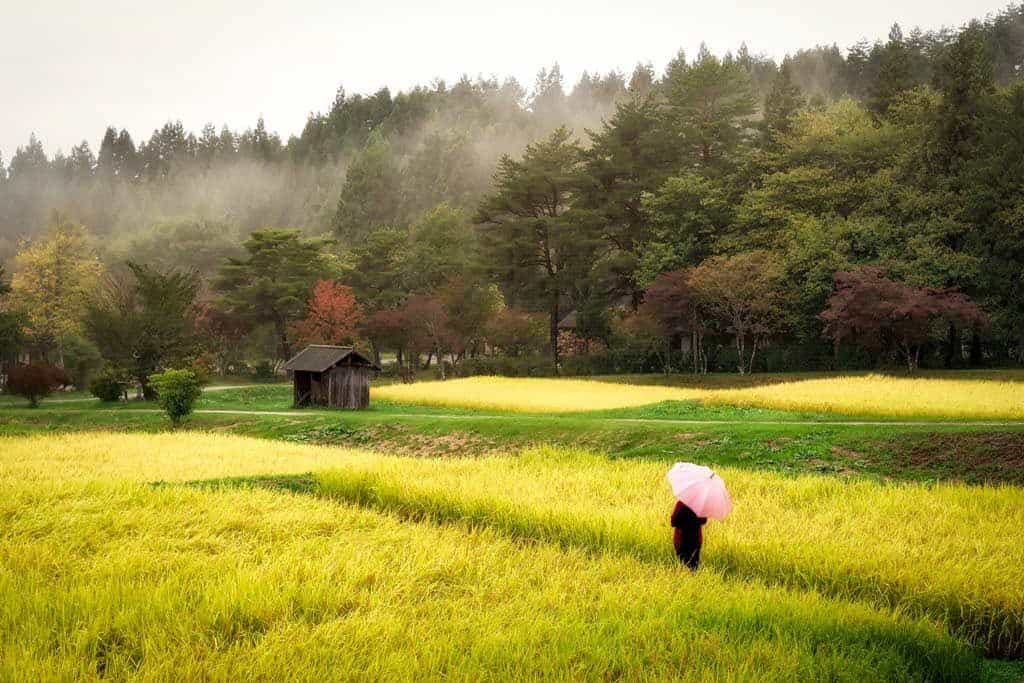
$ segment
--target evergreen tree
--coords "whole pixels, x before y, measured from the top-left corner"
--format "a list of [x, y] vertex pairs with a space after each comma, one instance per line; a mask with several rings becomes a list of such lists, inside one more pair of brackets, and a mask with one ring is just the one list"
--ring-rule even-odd
[[72, 180], [79, 181], [89, 180], [93, 174], [97, 164], [96, 158], [91, 151], [88, 141], [83, 140], [80, 144], [71, 148], [71, 153], [66, 162], [67, 173]]
[[630, 78], [627, 90], [628, 94], [636, 101], [642, 101], [649, 97], [654, 89], [655, 85], [655, 73], [652, 63], [647, 63], [637, 64]]
[[117, 132], [114, 127], [108, 126], [105, 131], [101, 142], [97, 159], [97, 173], [103, 176], [108, 177], [116, 175], [116, 170], [115, 157], [117, 153]]
[[960, 33], [940, 62], [936, 74], [935, 84], [942, 97], [938, 120], [936, 161], [940, 172], [951, 174], [958, 173], [964, 162], [971, 157], [980, 129], [980, 110], [984, 99], [993, 89], [993, 69], [990, 55], [984, 42], [981, 26], [975, 22]]
[[676, 133], [680, 163], [685, 166], [696, 165], [709, 170], [729, 163], [731, 154], [745, 139], [751, 117], [756, 109], [748, 75], [738, 63], [719, 60], [703, 44], [696, 61], [682, 73], [672, 76], [669, 82], [668, 102], [670, 109], [670, 119]]
[[899, 25], [895, 23], [890, 30], [888, 42], [881, 51], [877, 74], [869, 89], [868, 107], [876, 114], [882, 116], [887, 114], [890, 106], [899, 94], [913, 86], [910, 54]]
[[639, 304], [641, 288], [636, 278], [640, 248], [648, 239], [649, 218], [642, 201], [643, 196], [656, 190], [669, 172], [673, 160], [658, 113], [657, 105], [650, 99], [632, 100], [619, 104], [611, 120], [604, 123], [600, 131], [590, 133], [591, 147], [584, 152], [580, 186], [575, 209], [581, 220], [593, 220], [610, 249], [621, 257], [609, 272], [614, 274], [618, 281], [609, 283], [611, 292], [632, 296], [635, 305]]
[[30, 179], [37, 178], [47, 173], [50, 168], [50, 163], [41, 143], [33, 132], [26, 147], [19, 146], [12, 158], [9, 167], [9, 174], [11, 178], [26, 178]]
[[291, 356], [291, 346], [288, 334], [289, 325], [303, 316], [309, 293], [317, 280], [331, 274], [328, 262], [323, 252], [325, 240], [303, 239], [297, 230], [269, 229], [255, 232], [243, 245], [248, 253], [245, 258], [227, 258], [213, 286], [222, 293], [224, 307], [253, 325], [272, 324], [278, 341], [280, 357], [285, 359]]
[[531, 110], [540, 120], [549, 122], [564, 121], [566, 116], [566, 98], [563, 86], [563, 79], [559, 65], [555, 63], [550, 70], [542, 68], [536, 78], [531, 104]]
[[596, 241], [588, 223], [574, 220], [569, 211], [576, 189], [581, 150], [566, 127], [560, 127], [546, 139], [528, 146], [519, 161], [505, 155], [500, 161], [495, 179], [495, 191], [481, 202], [476, 221], [482, 225], [484, 242], [496, 267], [523, 280], [522, 284], [546, 301], [549, 319], [549, 342], [553, 363], [558, 367], [558, 325], [561, 315], [561, 303], [575, 281], [587, 271]]
[[770, 145], [776, 143], [780, 136], [788, 135], [792, 129], [794, 116], [803, 105], [803, 98], [799, 87], [795, 85], [792, 79], [792, 62], [787, 58], [782, 63], [773, 81], [771, 89], [766, 97], [761, 125], [765, 143]]
[[379, 135], [373, 135], [363, 150], [354, 158], [348, 169], [333, 220], [333, 229], [344, 244], [355, 244], [377, 227], [401, 224], [403, 210], [400, 199], [402, 191], [400, 171], [392, 156], [389, 144]]

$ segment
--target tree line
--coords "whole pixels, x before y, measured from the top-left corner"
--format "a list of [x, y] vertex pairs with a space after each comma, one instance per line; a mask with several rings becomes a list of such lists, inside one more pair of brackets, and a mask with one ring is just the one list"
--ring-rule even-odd
[[[530, 98], [516, 82], [479, 79], [369, 96], [338, 94], [328, 113], [312, 115], [302, 133], [284, 144], [261, 123], [242, 135], [207, 128], [197, 137], [170, 123], [136, 148], [127, 131], [108, 130], [96, 159], [81, 145], [57, 164], [35, 140], [15, 154], [0, 186], [4, 220], [32, 227], [40, 178], [58, 173], [82, 190], [15, 247], [0, 329], [7, 351], [27, 349], [63, 366], [84, 353], [132, 375], [143, 388], [148, 374], [170, 362], [201, 359], [219, 371], [281, 360], [303, 342], [358, 343], [396, 356], [398, 372], [433, 363], [441, 373], [507, 373], [736, 370], [997, 364], [1024, 360], [1020, 223], [1024, 180], [1024, 86], [1017, 80], [1024, 58], [1023, 5], [953, 31], [904, 33], [895, 25], [886, 40], [848, 49], [814, 48], [776, 63], [745, 50], [719, 57], [703, 47], [692, 59], [681, 54], [659, 75], [643, 64], [630, 75], [587, 75], [566, 95], [558, 67], [540, 72]], [[161, 216], [142, 231], [120, 231], [81, 199], [107, 194], [132, 198], [138, 215], [160, 204], [160, 193], [230, 176], [241, 168], [275, 177], [274, 191], [251, 199], [245, 214]]]

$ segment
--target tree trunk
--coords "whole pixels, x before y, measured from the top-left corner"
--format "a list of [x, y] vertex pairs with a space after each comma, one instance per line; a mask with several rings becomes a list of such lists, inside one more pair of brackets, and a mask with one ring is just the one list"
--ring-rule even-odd
[[556, 292], [552, 297], [550, 303], [549, 338], [552, 358], [555, 374], [559, 374], [558, 336], [559, 336], [558, 325], [560, 321], [558, 295]]
[[981, 337], [978, 331], [974, 329], [971, 338], [969, 362], [971, 366], [976, 367], [983, 364], [982, 343]]
[[744, 335], [741, 330], [737, 330], [735, 338], [735, 344], [737, 351], [737, 357], [738, 371], [741, 375], [746, 374], [745, 369], [745, 346]]
[[284, 320], [279, 320], [275, 325], [277, 330], [282, 358], [286, 361], [291, 358], [291, 348], [287, 336], [287, 327]]
[[959, 329], [951, 322], [948, 327], [947, 343], [945, 363], [945, 368], [953, 368], [959, 365], [961, 352], [960, 347], [960, 338]]

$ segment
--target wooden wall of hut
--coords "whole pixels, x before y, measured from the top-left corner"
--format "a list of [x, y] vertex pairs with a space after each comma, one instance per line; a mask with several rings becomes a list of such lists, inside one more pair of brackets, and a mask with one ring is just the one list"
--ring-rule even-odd
[[358, 366], [338, 365], [322, 373], [309, 373], [309, 404], [350, 409], [366, 409], [369, 405], [370, 382], [374, 373], [371, 368]]

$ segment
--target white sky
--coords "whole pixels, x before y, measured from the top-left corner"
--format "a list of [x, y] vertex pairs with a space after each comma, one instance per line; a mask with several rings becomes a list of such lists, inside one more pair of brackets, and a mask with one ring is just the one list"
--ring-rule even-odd
[[926, 29], [958, 25], [1004, 7], [1007, 0], [864, 0], [826, 1], [776, 0], [769, 6], [749, 0], [547, 0], [489, 4], [481, 0], [414, 2], [406, 0], [205, 0], [0, 0], [0, 150], [6, 163], [34, 130], [50, 154], [87, 138], [95, 151], [106, 125], [128, 128], [137, 143], [166, 121], [180, 118], [188, 129], [197, 131], [207, 122], [239, 129], [253, 126], [259, 113], [284, 138], [300, 131], [309, 112], [327, 109], [339, 84], [349, 93], [373, 91], [386, 84], [394, 91], [441, 77], [451, 83], [464, 73], [514, 77], [529, 88], [538, 69], [558, 60], [569, 88], [583, 70], [605, 72], [616, 67], [628, 74], [638, 61], [651, 61], [659, 72], [680, 47], [692, 56], [702, 39], [718, 54], [747, 41], [750, 50], [778, 57], [802, 47], [834, 42], [844, 49], [861, 38], [884, 38], [895, 20], [907, 31], [916, 24]]

